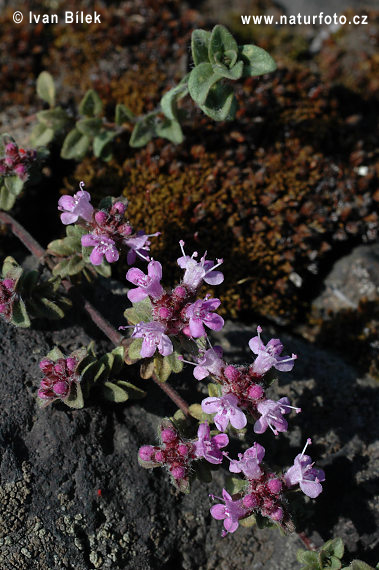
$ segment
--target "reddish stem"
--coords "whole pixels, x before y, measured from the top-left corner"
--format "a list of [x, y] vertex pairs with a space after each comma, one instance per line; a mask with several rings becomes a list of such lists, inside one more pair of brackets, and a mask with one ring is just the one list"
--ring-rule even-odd
[[190, 417], [189, 408], [188, 404], [185, 401], [170, 385], [165, 382], [161, 382], [155, 377], [154, 373], [151, 378], [169, 397], [177, 406], [181, 409], [185, 416]]

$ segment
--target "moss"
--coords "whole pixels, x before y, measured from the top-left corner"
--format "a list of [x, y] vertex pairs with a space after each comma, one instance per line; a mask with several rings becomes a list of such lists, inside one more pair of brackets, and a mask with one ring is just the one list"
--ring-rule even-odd
[[[251, 311], [282, 320], [296, 317], [313, 294], [318, 273], [325, 259], [344, 242], [353, 244], [361, 239], [374, 239], [377, 225], [377, 202], [371, 198], [377, 179], [377, 174], [371, 153], [374, 132], [370, 126], [361, 134], [361, 124], [349, 121], [350, 96], [363, 109], [365, 103], [347, 91], [341, 95], [320, 82], [320, 77], [298, 64], [279, 69], [274, 79], [246, 80], [237, 91], [242, 104], [238, 118], [233, 124], [213, 124], [196, 111], [193, 115], [193, 123], [185, 125], [187, 142], [177, 147], [156, 140], [140, 151], [123, 148], [127, 158], [123, 160], [121, 151], [108, 167], [89, 159], [77, 168], [74, 180], [84, 179], [99, 194], [111, 190], [115, 196], [122, 190], [129, 199], [129, 214], [132, 222], [150, 232], [161, 230], [163, 234], [154, 249], [154, 256], [169, 265], [165, 280], [169, 283], [178, 273], [174, 263], [179, 252], [177, 242], [182, 237], [188, 244], [188, 249], [208, 250], [211, 259], [223, 255], [226, 278], [221, 294], [225, 310], [233, 316]], [[355, 169], [361, 164], [369, 165], [369, 174], [362, 178]]]

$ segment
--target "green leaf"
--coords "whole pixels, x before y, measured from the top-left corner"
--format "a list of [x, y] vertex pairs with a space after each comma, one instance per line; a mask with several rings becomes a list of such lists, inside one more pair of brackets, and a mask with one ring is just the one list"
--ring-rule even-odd
[[57, 303], [45, 297], [39, 298], [33, 298], [33, 310], [32, 312], [34, 316], [39, 317], [51, 319], [59, 319], [64, 317], [64, 311], [59, 307]]
[[16, 281], [20, 278], [23, 272], [22, 268], [20, 266], [12, 256], [7, 256], [4, 261], [3, 263], [2, 270], [2, 274], [5, 279], [5, 277], [13, 279]]
[[152, 358], [145, 358], [143, 362], [140, 367], [140, 377], [143, 379], [147, 379], [151, 378], [154, 372], [154, 359]]
[[135, 118], [135, 116], [133, 112], [124, 105], [120, 103], [116, 105], [115, 114], [115, 123], [120, 126], [125, 123], [129, 122]]
[[29, 327], [31, 323], [24, 303], [21, 298], [13, 302], [13, 307], [11, 321], [14, 325], [18, 327], [25, 328]]
[[95, 137], [99, 132], [102, 126], [102, 122], [101, 118], [86, 118], [80, 120], [76, 122], [76, 128], [80, 133], [89, 137]]
[[215, 121], [229, 120], [234, 118], [237, 107], [237, 102], [231, 86], [219, 83], [213, 86], [209, 93], [206, 101], [204, 105], [200, 105], [201, 110]]
[[90, 144], [90, 138], [84, 135], [75, 128], [69, 132], [64, 141], [61, 151], [61, 157], [65, 159], [72, 159], [81, 160], [85, 155], [89, 148]]
[[209, 44], [211, 36], [211, 32], [201, 29], [195, 29], [192, 33], [191, 40], [191, 44], [192, 56], [195, 66], [200, 64], [209, 62], [208, 49], [209, 51]]
[[105, 382], [102, 388], [104, 396], [107, 400], [117, 403], [121, 403], [127, 401], [129, 397], [128, 393], [122, 388], [116, 384], [109, 382]]
[[205, 422], [209, 420], [209, 415], [203, 412], [202, 408], [200, 404], [196, 403], [189, 406], [189, 412], [192, 417], [196, 419], [200, 422]]
[[154, 137], [155, 133], [155, 121], [156, 113], [151, 113], [138, 120], [133, 130], [129, 143], [131, 147], [136, 148], [143, 147]]
[[0, 209], [3, 210], [7, 211], [11, 210], [16, 200], [16, 196], [9, 191], [4, 185], [0, 189]]
[[64, 358], [64, 355], [58, 347], [54, 347], [46, 356], [46, 358], [51, 360], [54, 362], [58, 360], [59, 359]]
[[133, 308], [136, 312], [139, 318], [139, 322], [143, 321], [146, 322], [150, 322], [152, 319], [152, 305], [150, 300], [148, 296], [144, 300], [137, 302], [133, 303]]
[[247, 528], [251, 527], [256, 524], [256, 519], [255, 515], [251, 515], [247, 517], [239, 520], [240, 525], [243, 527]]
[[275, 71], [277, 67], [273, 58], [264, 50], [254, 45], [244, 45], [239, 47], [239, 59], [244, 63], [243, 73], [243, 77], [257, 76]]
[[24, 182], [17, 176], [9, 176], [4, 179], [4, 183], [6, 188], [14, 195], [16, 196], [20, 194], [23, 188], [24, 184]]
[[171, 367], [172, 372], [176, 373], [180, 373], [182, 371], [183, 367], [183, 361], [178, 358], [179, 354], [175, 350], [173, 353], [165, 357], [166, 358], [167, 358], [169, 363]]
[[239, 478], [230, 476], [227, 476], [226, 479], [225, 483], [225, 487], [229, 494], [233, 495], [241, 492], [245, 490], [245, 489], [248, 485], [248, 481], [244, 479]]
[[93, 267], [98, 274], [106, 278], [108, 278], [111, 276], [112, 270], [111, 264], [110, 264], [104, 259], [102, 263], [100, 265], [94, 266], [91, 263], [91, 267]]
[[71, 389], [70, 393], [68, 397], [62, 400], [66, 405], [72, 408], [79, 409], [83, 408], [84, 407], [84, 403], [82, 390], [80, 384], [76, 383], [73, 383]]
[[86, 93], [81, 101], [79, 105], [79, 113], [84, 116], [91, 117], [97, 116], [101, 114], [103, 106], [102, 102], [97, 92], [90, 88]]
[[119, 346], [114, 349], [111, 352], [113, 356], [112, 374], [117, 375], [121, 370], [124, 364], [125, 350], [124, 346]]
[[45, 146], [49, 144], [53, 140], [54, 136], [54, 130], [46, 126], [46, 124], [41, 123], [37, 123], [33, 128], [31, 134], [31, 144], [36, 147], [41, 146]]
[[179, 144], [183, 142], [184, 138], [181, 127], [178, 121], [172, 120], [166, 118], [166, 119], [162, 121], [157, 123], [155, 132], [156, 136], [167, 139], [174, 144]]
[[40, 73], [37, 79], [37, 83], [36, 85], [37, 89], [37, 93], [39, 97], [48, 103], [52, 108], [55, 103], [55, 87], [53, 77], [46, 70]]
[[[179, 84], [164, 94], [160, 102], [162, 110], [165, 116], [172, 121], [178, 120], [178, 113], [177, 102], [185, 96], [188, 92], [188, 87], [187, 83], [189, 74], [179, 83]], [[184, 83], [184, 79], [186, 80]]]
[[73, 241], [67, 238], [60, 239], [54, 240], [48, 244], [48, 251], [53, 254], [59, 256], [67, 256], [72, 254], [76, 252], [76, 248]]
[[297, 551], [297, 559], [300, 563], [305, 564], [318, 564], [318, 557], [317, 552], [305, 550], [302, 549]]
[[112, 152], [110, 143], [114, 138], [118, 134], [114, 131], [104, 130], [96, 136], [93, 142], [93, 148], [95, 156], [101, 158], [106, 161], [110, 160], [112, 157]]
[[362, 561], [358, 560], [353, 560], [349, 566], [344, 568], [343, 570], [375, 570], [373, 567]]
[[135, 325], [140, 322], [140, 318], [137, 312], [134, 308], [129, 308], [125, 310], [123, 314], [126, 319], [130, 325]]
[[74, 275], [78, 273], [83, 269], [84, 265], [84, 261], [80, 254], [75, 254], [70, 258], [66, 268], [67, 274], [68, 275]]
[[320, 550], [328, 555], [335, 556], [340, 559], [343, 557], [344, 551], [344, 546], [343, 542], [341, 538], [337, 537], [338, 538], [332, 539], [330, 540], [325, 543]]
[[199, 105], [203, 105], [207, 99], [210, 89], [215, 83], [221, 79], [221, 74], [215, 73], [210, 63], [201, 63], [190, 72], [188, 83], [189, 92], [193, 100]]
[[121, 380], [117, 380], [117, 385], [122, 387], [127, 393], [130, 399], [140, 399], [146, 396], [146, 392], [132, 384], [126, 381]]
[[170, 363], [166, 357], [162, 357], [159, 353], [159, 355], [154, 356], [154, 366], [155, 374], [159, 382], [166, 382], [170, 375], [172, 371]]
[[216, 25], [212, 31], [209, 43], [209, 61], [212, 63], [224, 65], [230, 69], [233, 67], [237, 60], [238, 54], [238, 46], [232, 34], [222, 25]]
[[59, 131], [63, 130], [66, 125], [69, 121], [69, 118], [65, 110], [60, 107], [56, 107], [56, 108], [48, 110], [44, 110], [37, 113], [37, 118], [39, 122], [55, 131]]
[[217, 384], [213, 383], [209, 383], [208, 386], [208, 392], [210, 397], [220, 397], [221, 395], [221, 386]]
[[242, 76], [244, 66], [242, 61], [238, 61], [230, 70], [225, 65], [217, 64], [212, 64], [213, 71], [218, 74], [225, 78], [233, 80], [239, 80]]
[[143, 339], [141, 338], [137, 338], [133, 340], [133, 342], [129, 345], [128, 354], [129, 358], [133, 360], [138, 360], [142, 358], [140, 352], [141, 352]]

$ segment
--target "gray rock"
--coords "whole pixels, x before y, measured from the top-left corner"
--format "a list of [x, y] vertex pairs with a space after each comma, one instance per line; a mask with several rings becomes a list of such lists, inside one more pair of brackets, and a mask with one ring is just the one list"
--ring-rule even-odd
[[[93, 401], [83, 410], [69, 410], [58, 404], [44, 409], [37, 408], [35, 396], [40, 377], [38, 362], [56, 343], [66, 352], [89, 342], [94, 333], [84, 321], [83, 327], [64, 322], [57, 330], [18, 330], [1, 322], [0, 371], [1, 423], [0, 432], [1, 466], [0, 567], [44, 570], [108, 568], [113, 569], [183, 568], [187, 570], [252, 569], [286, 570], [297, 567], [295, 551], [303, 546], [297, 534], [285, 538], [273, 530], [242, 529], [224, 539], [220, 537], [221, 525], [210, 517], [208, 493], [220, 493], [226, 473], [220, 471], [208, 486], [195, 483], [191, 495], [183, 496], [174, 491], [164, 470], [145, 471], [137, 465], [137, 451], [140, 444], [154, 442], [159, 418], [173, 413], [175, 409], [156, 385], [148, 385], [149, 396], [139, 403], [116, 405]], [[375, 387], [369, 378], [357, 379], [354, 370], [339, 359], [288, 335], [282, 335], [287, 350], [300, 354], [294, 372], [281, 376], [279, 385], [272, 388], [272, 397], [288, 395], [304, 412], [290, 419], [291, 431], [276, 440], [270, 433], [262, 437], [269, 461], [285, 467], [300, 450], [306, 437], [311, 436], [314, 442], [313, 456], [326, 471], [327, 481], [323, 495], [315, 503], [299, 497], [299, 523], [317, 545], [337, 532], [345, 540], [350, 551], [369, 561], [373, 556], [376, 526], [375, 502], [378, 449], [376, 442], [377, 414], [373, 408]], [[227, 357], [236, 361], [252, 360], [246, 345], [255, 328], [228, 322], [222, 335]], [[172, 380], [187, 397], [189, 380], [178, 378]], [[107, 343], [98, 339], [100, 349], [110, 349]], [[133, 381], [133, 372], [128, 370], [128, 379]], [[196, 391], [200, 383], [190, 385]]]
[[364, 299], [370, 301], [374, 301], [379, 298], [379, 244], [357, 246], [349, 255], [343, 257], [337, 261], [331, 271], [326, 278], [324, 284], [324, 289], [320, 295], [316, 298], [313, 304], [314, 309], [325, 317], [327, 317], [329, 312], [336, 313], [341, 310], [348, 309], [357, 309], [360, 301]]

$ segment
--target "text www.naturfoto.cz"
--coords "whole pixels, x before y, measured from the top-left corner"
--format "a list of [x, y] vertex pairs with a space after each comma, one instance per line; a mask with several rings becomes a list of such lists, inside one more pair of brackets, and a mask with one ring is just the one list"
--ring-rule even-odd
[[299, 13], [296, 15], [282, 15], [274, 21], [274, 15], [241, 15], [242, 24], [246, 25], [251, 24], [285, 25], [287, 24], [291, 25], [302, 24], [308, 25], [313, 24], [327, 24], [325, 25], [338, 24], [343, 25], [347, 24], [351, 25], [368, 24], [367, 20], [368, 16], [366, 15], [355, 15], [347, 19], [346, 15], [339, 15], [335, 13], [332, 15], [325, 15], [322, 11], [317, 15], [303, 15]]

